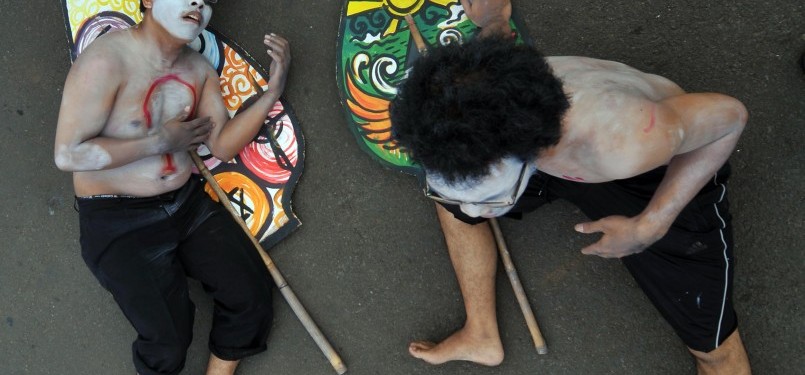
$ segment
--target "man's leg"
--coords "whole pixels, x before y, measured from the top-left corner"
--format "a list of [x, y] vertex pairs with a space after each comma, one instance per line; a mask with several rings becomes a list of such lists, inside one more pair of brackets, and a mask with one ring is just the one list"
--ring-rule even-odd
[[192, 209], [182, 215], [190, 220], [186, 222], [190, 229], [188, 238], [180, 245], [179, 256], [188, 276], [200, 281], [205, 289], [214, 299], [213, 322], [209, 338], [210, 357], [206, 374], [233, 374], [240, 359], [265, 351], [267, 347], [266, 343], [273, 317], [272, 302], [272, 279], [257, 252], [248, 237], [223, 207], [204, 195], [199, 198], [191, 198]]
[[108, 249], [97, 264], [87, 263], [100, 282], [112, 295], [126, 317], [139, 334], [132, 346], [134, 364], [140, 375], [177, 374], [184, 368], [186, 351], [192, 339], [192, 329], [194, 314], [194, 306], [189, 297], [186, 280], [181, 266], [174, 256], [176, 238], [150, 226], [118, 238]]
[[408, 346], [411, 355], [432, 364], [439, 364], [454, 360], [464, 360], [490, 366], [498, 365], [503, 360], [504, 354], [497, 325], [495, 305], [495, 277], [497, 262], [496, 245], [488, 223], [473, 225], [463, 223], [437, 203], [437, 212], [463, 298], [467, 317], [464, 327], [460, 329], [438, 344], [425, 341], [415, 341]]
[[737, 328], [719, 347], [709, 352], [702, 352], [688, 348], [696, 360], [698, 373], [701, 375], [746, 375], [751, 374], [750, 366], [747, 354]]
[[232, 361], [228, 361], [221, 359], [217, 357], [211, 353], [210, 356], [206, 373], [206, 375], [233, 375], [239, 363], [239, 360]]
[[[732, 290], [735, 262], [732, 229], [725, 182], [731, 172], [727, 163], [679, 215], [665, 236], [642, 252], [620, 259], [645, 294], [688, 347], [696, 361], [701, 374], [749, 374], [749, 364], [744, 347], [737, 332], [737, 318], [732, 303]], [[611, 183], [590, 184], [586, 194], [569, 198], [593, 221], [611, 215], [634, 216], [643, 210], [665, 172], [664, 168], [658, 168], [643, 175]]]

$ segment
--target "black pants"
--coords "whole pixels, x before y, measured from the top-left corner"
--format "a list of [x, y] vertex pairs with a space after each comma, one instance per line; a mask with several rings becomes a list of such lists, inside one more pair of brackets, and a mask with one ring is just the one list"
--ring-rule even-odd
[[[732, 229], [725, 184], [731, 172], [727, 163], [683, 210], [678, 216], [666, 235], [642, 252], [621, 258], [621, 260], [643, 291], [688, 347], [699, 351], [708, 352], [718, 347], [737, 327], [737, 319], [732, 303], [732, 290], [734, 263]], [[543, 174], [534, 175], [524, 193], [507, 216], [517, 217], [555, 199], [565, 199], [577, 206], [589, 219], [596, 220], [612, 215], [635, 216], [644, 210], [665, 174], [666, 168], [662, 167], [628, 179], [595, 184], [570, 181]], [[485, 219], [472, 218], [462, 213], [458, 206], [444, 206], [459, 219], [470, 224], [481, 222]]]
[[199, 180], [194, 175], [187, 184], [177, 191], [150, 198], [106, 197], [78, 198], [81, 235], [82, 255], [87, 265], [103, 287], [109, 291], [138, 334], [133, 344], [133, 358], [136, 369], [142, 375], [179, 373], [184, 366], [186, 351], [191, 341], [195, 306], [189, 298], [186, 276], [198, 279], [214, 300], [214, 317], [208, 343], [211, 352], [221, 359], [234, 360], [264, 351], [273, 316], [271, 294], [272, 281], [261, 259], [248, 238], [220, 204], [213, 202], [202, 189]]

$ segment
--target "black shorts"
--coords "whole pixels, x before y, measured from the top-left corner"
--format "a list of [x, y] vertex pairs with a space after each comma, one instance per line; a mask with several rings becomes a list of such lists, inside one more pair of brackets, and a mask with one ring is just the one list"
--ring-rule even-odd
[[193, 175], [187, 184], [176, 191], [149, 198], [109, 197], [77, 198], [80, 219], [82, 254], [86, 264], [104, 288], [110, 292], [126, 317], [139, 334], [132, 347], [135, 367], [140, 375], [177, 374], [183, 369], [187, 348], [191, 342], [195, 307], [188, 295], [187, 276], [197, 279], [214, 299], [213, 322], [209, 338], [209, 348], [218, 358], [234, 360], [263, 351], [272, 322], [271, 277], [248, 237], [222, 206], [212, 201], [202, 189], [200, 180]]
[[[647, 296], [689, 348], [699, 351], [708, 352], [718, 347], [737, 327], [736, 315], [732, 303], [732, 289], [734, 262], [732, 229], [725, 183], [730, 173], [729, 163], [724, 165], [714, 177], [681, 212], [665, 236], [642, 252], [621, 258], [624, 264]], [[532, 177], [525, 192], [514, 207], [506, 216], [517, 218], [555, 199], [564, 199], [576, 205], [585, 215], [594, 220], [613, 215], [634, 216], [642, 212], [649, 202], [665, 174], [665, 166], [628, 179], [595, 184], [570, 181], [539, 173]], [[459, 219], [470, 224], [484, 222], [484, 218], [472, 218], [462, 213], [458, 206], [444, 206]]]

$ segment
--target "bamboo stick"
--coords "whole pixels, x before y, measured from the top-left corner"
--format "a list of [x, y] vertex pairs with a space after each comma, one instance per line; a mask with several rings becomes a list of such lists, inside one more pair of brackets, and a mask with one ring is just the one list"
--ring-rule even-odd
[[490, 224], [496, 241], [500, 256], [504, 265], [507, 275], [510, 281], [529, 330], [531, 334], [536, 350], [538, 354], [547, 354], [548, 350], [544, 339], [540, 331], [531, 307], [523, 288], [516, 270], [512, 261], [500, 227], [496, 219], [492, 217]]
[[268, 269], [277, 286], [297, 317], [338, 374], [343, 375], [347, 369], [340, 357], [330, 344], [294, 293], [272, 260], [268, 255], [232, 206], [227, 196], [199, 156], [195, 151], [190, 151], [190, 155], [196, 166], [213, 189], [220, 202], [227, 210], [248, 236]]
[[426, 44], [422, 36], [417, 27], [415, 22], [410, 14], [405, 15], [405, 19], [409, 27], [411, 35], [414, 41], [418, 51], [423, 55], [427, 54], [428, 49]]

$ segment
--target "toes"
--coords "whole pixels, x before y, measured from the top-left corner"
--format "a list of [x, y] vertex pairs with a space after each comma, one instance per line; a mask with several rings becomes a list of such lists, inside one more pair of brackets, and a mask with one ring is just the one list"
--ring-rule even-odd
[[416, 358], [422, 359], [430, 350], [436, 346], [436, 344], [431, 342], [423, 341], [410, 342], [408, 349], [409, 354]]

